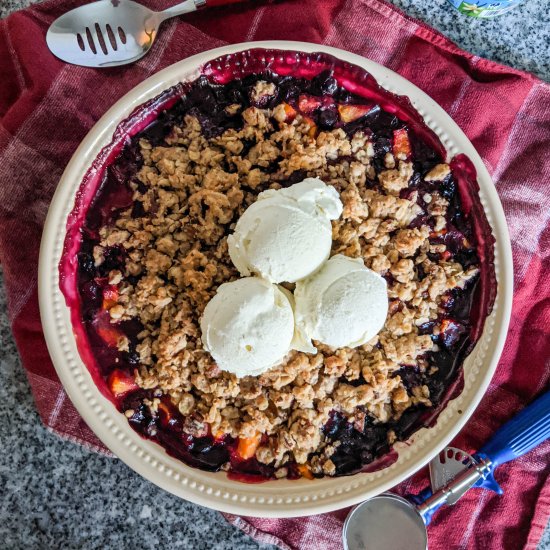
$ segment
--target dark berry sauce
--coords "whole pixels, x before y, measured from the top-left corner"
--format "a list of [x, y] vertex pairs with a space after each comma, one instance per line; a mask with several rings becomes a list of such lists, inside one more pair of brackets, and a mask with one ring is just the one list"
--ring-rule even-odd
[[[95, 266], [94, 248], [99, 242], [99, 228], [113, 220], [122, 209], [134, 208], [136, 217], [141, 215], [137, 201], [133, 205], [131, 184], [142, 164], [138, 139], [147, 138], [154, 146], [163, 143], [170, 130], [188, 113], [197, 117], [206, 138], [219, 135], [229, 128], [240, 128], [242, 117], [228, 114], [225, 107], [237, 103], [248, 107], [251, 103], [249, 90], [258, 79], [276, 83], [276, 95], [262, 98], [258, 107], [271, 108], [284, 101], [301, 114], [312, 119], [320, 129], [342, 128], [349, 136], [360, 130], [369, 135], [374, 145], [376, 171], [384, 169], [383, 158], [405, 134], [408, 140], [415, 173], [405, 194], [418, 191], [418, 203], [424, 207], [422, 196], [436, 188], [449, 202], [446, 232], [431, 237], [432, 244], [445, 243], [449, 256], [466, 268], [478, 264], [482, 273], [463, 290], [455, 290], [446, 295], [444, 312], [437, 323], [445, 327], [435, 339], [439, 350], [427, 354], [425, 371], [404, 365], [398, 372], [408, 390], [427, 384], [433, 407], [420, 406], [407, 410], [397, 422], [377, 424], [367, 415], [362, 430], [351, 424], [335, 410], [322, 430], [328, 440], [340, 442], [332, 458], [337, 476], [387, 467], [398, 457], [386, 440], [389, 429], [402, 441], [421, 427], [432, 425], [442, 407], [462, 390], [462, 363], [478, 339], [496, 296], [496, 282], [493, 267], [493, 236], [479, 201], [475, 171], [470, 161], [462, 154], [451, 161], [452, 173], [442, 182], [425, 183], [420, 176], [445, 159], [445, 149], [405, 97], [397, 96], [380, 88], [373, 77], [358, 67], [337, 60], [326, 54], [307, 54], [269, 50], [252, 50], [215, 59], [203, 68], [202, 76], [192, 83], [174, 87], [139, 108], [118, 127], [111, 144], [102, 151], [84, 179], [68, 222], [64, 254], [60, 265], [61, 287], [71, 312], [78, 348], [98, 387], [126, 415], [133, 430], [163, 446], [170, 455], [202, 470], [217, 471], [223, 466], [232, 480], [255, 482], [274, 478], [276, 469], [253, 458], [243, 460], [237, 452], [238, 441], [225, 434], [217, 438], [208, 428], [183, 417], [166, 395], [161, 397], [155, 415], [147, 404], [156, 398], [153, 390], [141, 390], [132, 379], [140, 358], [135, 349], [141, 326], [137, 320], [112, 325], [105, 305], [116, 298], [116, 288], [108, 283], [109, 271], [124, 269], [125, 249], [115, 246], [106, 250], [102, 265]], [[286, 464], [289, 479], [301, 477], [296, 463]], [[304, 178], [304, 173], [296, 172], [282, 185], [290, 185]], [[128, 338], [127, 351], [117, 351], [119, 338]], [[419, 327], [422, 334], [432, 334], [434, 322]], [[426, 224], [428, 219], [416, 219], [412, 225]]]

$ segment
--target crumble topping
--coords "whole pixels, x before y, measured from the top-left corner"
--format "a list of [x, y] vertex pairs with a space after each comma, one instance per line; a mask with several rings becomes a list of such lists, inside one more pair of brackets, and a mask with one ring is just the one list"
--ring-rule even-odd
[[[285, 465], [291, 460], [305, 464], [316, 474], [335, 475], [336, 469], [331, 457], [340, 442], [327, 439], [321, 430], [335, 409], [361, 430], [367, 415], [381, 423], [400, 418], [406, 410], [419, 404], [432, 405], [427, 385], [408, 388], [398, 371], [403, 368], [427, 370], [425, 354], [436, 346], [431, 337], [418, 328], [431, 322], [433, 335], [444, 330], [439, 319], [448, 291], [463, 287], [479, 272], [476, 266], [464, 270], [461, 264], [448, 258], [445, 243], [431, 244], [430, 237], [444, 232], [448, 202], [438, 191], [423, 194], [420, 206], [417, 191], [403, 195], [415, 171], [404, 155], [385, 154], [383, 171], [374, 166], [375, 147], [368, 135], [359, 130], [349, 137], [342, 129], [322, 131], [310, 119], [280, 104], [271, 109], [262, 108], [276, 93], [275, 84], [258, 81], [251, 91], [252, 107], [230, 104], [228, 113], [242, 117], [241, 129], [230, 128], [217, 137], [205, 138], [198, 119], [188, 113], [165, 140], [166, 145], [156, 147], [143, 138], [140, 143], [143, 165], [132, 184], [134, 206], [120, 214], [114, 224], [100, 228], [101, 243], [92, 250], [96, 265], [102, 265], [107, 249], [117, 245], [126, 251], [125, 271], [111, 271], [108, 283], [117, 287], [118, 297], [108, 309], [112, 324], [137, 318], [143, 326], [136, 349], [141, 363], [135, 380], [140, 387], [168, 395], [185, 417], [184, 431], [193, 435], [226, 433], [236, 438], [252, 438], [263, 435], [254, 455], [260, 463], [276, 465], [276, 478], [287, 475]], [[219, 285], [239, 276], [228, 257], [227, 238], [238, 218], [263, 190], [284, 187], [295, 174], [306, 177], [317, 177], [336, 188], [345, 207], [341, 218], [333, 222], [333, 253], [362, 258], [366, 266], [387, 278], [390, 307], [385, 327], [373, 340], [358, 348], [333, 349], [316, 341], [317, 355], [290, 351], [282, 364], [257, 377], [241, 378], [220, 370], [202, 345], [198, 319]], [[424, 181], [441, 181], [451, 173], [448, 164], [438, 164], [423, 176]], [[119, 351], [128, 351], [129, 340], [124, 336], [117, 341]], [[425, 222], [410, 228], [411, 223], [421, 217]], [[395, 441], [395, 433], [388, 432], [388, 443]], [[155, 413], [158, 398], [149, 405]]]

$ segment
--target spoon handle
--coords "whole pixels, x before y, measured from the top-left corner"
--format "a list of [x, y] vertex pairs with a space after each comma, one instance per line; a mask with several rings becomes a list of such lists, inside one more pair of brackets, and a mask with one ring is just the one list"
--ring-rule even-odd
[[158, 17], [159, 15], [162, 21], [177, 16], [195, 11], [206, 4], [205, 0], [186, 0], [182, 2], [164, 10], [160, 12], [156, 12]]
[[205, 0], [205, 2], [204, 6], [207, 7], [212, 7], [226, 5], [242, 2], [246, 0]]
[[202, 8], [210, 7], [214, 7], [236, 3], [244, 1], [245, 0], [186, 0], [158, 13], [163, 21], [169, 18], [192, 12]]

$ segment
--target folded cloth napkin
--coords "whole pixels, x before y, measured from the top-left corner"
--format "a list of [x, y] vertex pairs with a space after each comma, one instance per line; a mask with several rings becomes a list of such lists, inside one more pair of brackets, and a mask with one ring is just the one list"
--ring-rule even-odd
[[[96, 121], [122, 95], [156, 71], [193, 54], [231, 42], [273, 39], [292, 39], [327, 44], [363, 55], [399, 72], [433, 97], [456, 121], [477, 148], [493, 178], [505, 210], [511, 234], [515, 269], [515, 297], [509, 336], [499, 367], [484, 399], [454, 445], [469, 451], [479, 448], [496, 428], [548, 386], [550, 347], [550, 287], [544, 275], [550, 273], [550, 197], [546, 180], [550, 172], [550, 87], [533, 76], [463, 52], [438, 32], [408, 17], [381, 0], [307, 0], [278, 3], [251, 2], [189, 15], [166, 22], [152, 51], [136, 64], [118, 68], [97, 70], [63, 64], [48, 52], [44, 39], [46, 28], [55, 18], [83, 2], [79, 0], [51, 0], [12, 15], [0, 24], [0, 253], [8, 296], [12, 327], [42, 420], [49, 428], [63, 436], [100, 450], [106, 450], [77, 414], [63, 390], [50, 361], [41, 330], [37, 297], [37, 262], [41, 232], [48, 205], [63, 170], [80, 141]], [[472, 489], [456, 506], [439, 511], [429, 529], [431, 549], [534, 549], [550, 516], [550, 485], [548, 481], [550, 445], [546, 443], [519, 460], [498, 468], [497, 477], [505, 492], [503, 496]], [[299, 519], [226, 518], [257, 539], [288, 549], [336, 549], [341, 547], [341, 529], [347, 510]], [[428, 484], [425, 470], [395, 489], [401, 494], [420, 490]], [[170, 0], [149, 0], [143, 3], [154, 9], [166, 8]]]

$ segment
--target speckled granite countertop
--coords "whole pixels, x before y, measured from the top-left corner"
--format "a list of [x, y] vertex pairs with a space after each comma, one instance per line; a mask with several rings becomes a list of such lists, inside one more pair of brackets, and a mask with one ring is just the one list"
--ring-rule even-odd
[[[52, 434], [40, 423], [10, 331], [6, 313], [6, 304], [0, 281], [0, 417], [4, 419], [0, 425], [0, 548], [8, 550], [58, 549], [108, 549], [161, 548], [239, 550], [275, 548], [257, 543], [230, 525], [217, 513], [169, 495], [143, 479], [117, 460], [96, 454]], [[405, 12], [432, 25], [468, 51], [520, 69], [527, 70], [546, 80], [550, 81], [550, 13], [547, 0], [527, 0], [523, 6], [495, 20], [475, 20], [460, 15], [444, 0], [392, 0]], [[0, 0], [0, 18], [31, 3], [36, 0]], [[539, 550], [550, 550], [550, 533], [548, 529]]]

